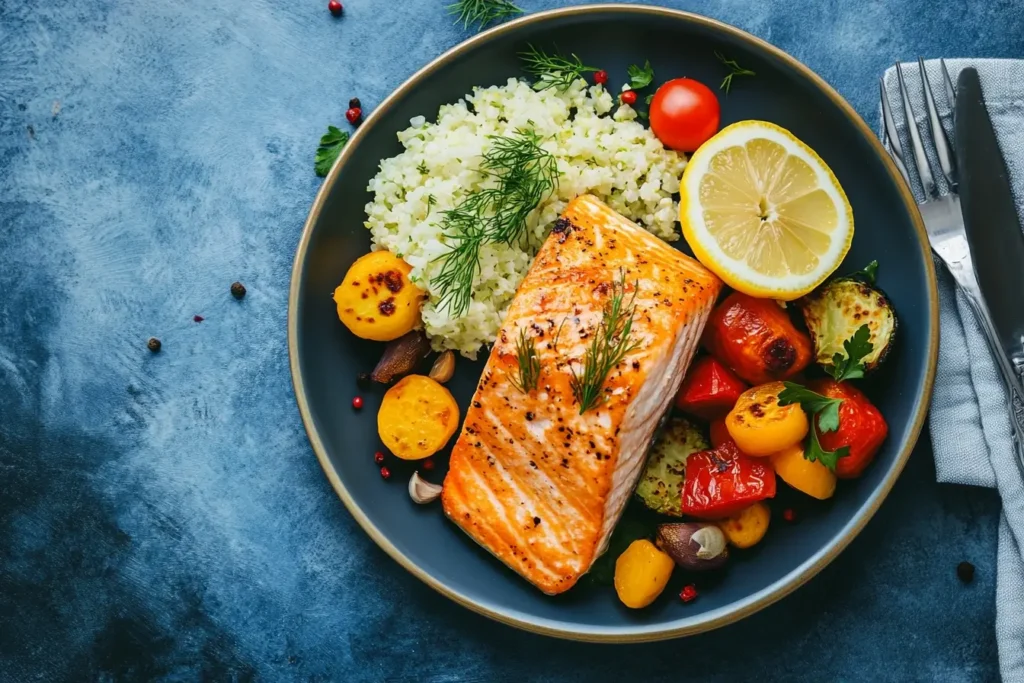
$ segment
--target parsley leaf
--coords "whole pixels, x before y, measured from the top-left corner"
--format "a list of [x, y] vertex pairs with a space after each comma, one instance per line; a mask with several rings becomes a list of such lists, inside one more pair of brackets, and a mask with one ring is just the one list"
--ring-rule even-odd
[[317, 176], [323, 177], [327, 175], [349, 138], [349, 133], [341, 130], [334, 126], [328, 126], [328, 132], [322, 136], [315, 157], [315, 171]]
[[844, 341], [843, 345], [847, 356], [837, 352], [833, 357], [833, 365], [826, 371], [838, 382], [851, 379], [861, 378], [865, 375], [862, 359], [869, 355], [873, 349], [873, 345], [870, 339], [870, 327], [865, 324], [858, 328], [850, 339]]
[[849, 446], [844, 446], [834, 451], [823, 451], [818, 438], [818, 430], [825, 432], [834, 432], [839, 428], [840, 420], [839, 409], [843, 400], [822, 395], [796, 383], [784, 382], [785, 388], [779, 395], [778, 404], [783, 406], [798, 403], [810, 415], [811, 423], [804, 452], [804, 458], [811, 462], [818, 461], [834, 472], [839, 458], [849, 455]]
[[851, 278], [863, 279], [869, 284], [874, 284], [876, 280], [877, 272], [879, 265], [877, 260], [873, 260], [862, 269], [849, 274], [844, 277]]
[[645, 60], [644, 66], [640, 67], [636, 65], [630, 65], [627, 70], [630, 81], [630, 87], [634, 90], [638, 90], [648, 86], [654, 81], [654, 71], [650, 64], [649, 60]]
[[649, 106], [651, 103], [655, 95], [653, 93], [648, 95], [645, 99], [645, 103]]
[[812, 427], [809, 431], [808, 440], [804, 455], [805, 459], [811, 462], [819, 461], [830, 470], [835, 471], [839, 458], [846, 457], [849, 455], [849, 446], [843, 446], [834, 451], [825, 451], [821, 446], [817, 434], [817, 429]]

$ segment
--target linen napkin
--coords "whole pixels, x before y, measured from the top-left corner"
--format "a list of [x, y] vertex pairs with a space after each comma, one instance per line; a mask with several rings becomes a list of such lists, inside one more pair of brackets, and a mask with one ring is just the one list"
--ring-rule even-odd
[[[938, 481], [998, 488], [1003, 506], [999, 532], [996, 602], [996, 631], [1001, 671], [1004, 681], [1024, 681], [1024, 536], [1024, 486], [1011, 444], [1007, 397], [985, 339], [967, 303], [942, 263], [936, 259], [940, 312], [940, 341], [938, 364], [929, 421]], [[977, 69], [982, 84], [985, 101], [1010, 173], [1019, 215], [1024, 216], [1024, 60], [945, 60], [955, 87], [958, 72], [969, 65]], [[904, 77], [920, 130], [927, 130], [926, 111], [917, 63], [903, 65]], [[931, 60], [925, 66], [942, 121], [952, 140], [952, 111], [943, 91], [939, 61]], [[909, 150], [895, 67], [885, 72], [884, 81], [904, 149]], [[920, 187], [912, 187], [917, 198], [923, 197]]]

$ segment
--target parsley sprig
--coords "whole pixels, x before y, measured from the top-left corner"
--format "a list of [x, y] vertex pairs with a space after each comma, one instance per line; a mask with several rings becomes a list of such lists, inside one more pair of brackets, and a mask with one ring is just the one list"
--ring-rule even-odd
[[731, 71], [723, 79], [719, 87], [727, 94], [729, 94], [734, 76], [756, 76], [755, 72], [741, 66], [734, 60], [728, 58], [720, 52], [715, 51], [716, 58]]
[[508, 380], [516, 389], [525, 394], [537, 388], [541, 371], [541, 363], [536, 351], [535, 338], [528, 334], [527, 327], [521, 327], [519, 333], [516, 349], [518, 371], [516, 376], [507, 373]]
[[645, 60], [643, 67], [636, 65], [631, 65], [626, 69], [629, 77], [630, 88], [634, 90], [639, 90], [648, 86], [654, 81], [654, 72], [649, 60]]
[[[811, 427], [808, 434], [804, 457], [811, 462], [819, 461], [834, 472], [839, 459], [849, 455], [849, 446], [844, 446], [832, 451], [825, 451], [820, 444], [818, 432], [833, 432], [839, 429], [840, 423], [839, 409], [844, 399], [826, 397], [797, 383], [785, 382], [785, 388], [779, 395], [779, 405], [789, 405], [798, 403], [810, 417]], [[833, 357], [833, 365], [825, 370], [838, 382], [864, 377], [864, 366], [862, 361], [871, 351], [873, 346], [870, 340], [870, 328], [865, 324], [860, 327], [850, 339], [844, 341], [845, 355], [837, 352]]]
[[634, 283], [632, 295], [627, 299], [625, 273], [621, 269], [619, 278], [611, 283], [611, 294], [602, 311], [602, 317], [591, 337], [591, 342], [584, 354], [581, 370], [577, 371], [574, 364], [570, 363], [570, 388], [582, 414], [599, 404], [604, 398], [603, 387], [608, 375], [623, 359], [627, 354], [639, 347], [640, 342], [632, 339], [632, 332], [638, 283]]
[[834, 472], [840, 458], [845, 457], [849, 454], [849, 446], [844, 446], [834, 451], [827, 451], [822, 448], [818, 436], [818, 430], [825, 432], [833, 432], [839, 428], [840, 420], [839, 409], [844, 399], [829, 398], [796, 383], [784, 382], [785, 388], [779, 395], [779, 405], [783, 406], [798, 403], [810, 417], [811, 426], [809, 430], [804, 453], [804, 458], [811, 462], [818, 461]]
[[551, 54], [530, 44], [525, 51], [518, 54], [523, 62], [523, 70], [536, 78], [533, 88], [539, 91], [554, 88], [558, 90], [565, 90], [578, 79], [582, 78], [584, 73], [598, 71], [598, 68], [585, 65], [574, 53], [567, 57], [556, 52]]
[[350, 137], [348, 132], [342, 131], [334, 126], [328, 126], [328, 132], [321, 137], [315, 156], [315, 171], [317, 176], [323, 177], [327, 175], [340, 154], [342, 149]]
[[862, 361], [873, 349], [873, 345], [870, 339], [870, 327], [865, 324], [858, 328], [852, 337], [843, 343], [845, 355], [838, 352], [834, 354], [832, 366], [825, 369], [838, 383], [848, 379], [856, 379], [864, 377], [865, 367]]
[[559, 174], [555, 157], [540, 146], [541, 139], [534, 132], [519, 130], [511, 136], [491, 136], [492, 146], [484, 155], [479, 171], [494, 180], [494, 185], [470, 193], [454, 208], [444, 212], [441, 226], [450, 250], [438, 259], [444, 261], [440, 271], [431, 281], [439, 296], [439, 310], [446, 309], [457, 318], [468, 311], [472, 298], [472, 284], [479, 265], [480, 250], [483, 244], [500, 242], [512, 245], [522, 238], [529, 214], [557, 188]]
[[448, 13], [456, 16], [455, 24], [461, 23], [464, 29], [468, 29], [471, 25], [475, 25], [478, 30], [493, 22], [500, 21], [523, 13], [523, 10], [508, 0], [459, 0], [447, 7]]

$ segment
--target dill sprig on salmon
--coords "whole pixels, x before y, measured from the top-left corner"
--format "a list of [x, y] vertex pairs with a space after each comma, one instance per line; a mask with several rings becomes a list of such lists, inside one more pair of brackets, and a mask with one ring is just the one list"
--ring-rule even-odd
[[603, 398], [602, 388], [609, 374], [629, 352], [639, 347], [639, 342], [631, 339], [638, 283], [634, 283], [632, 295], [626, 301], [626, 284], [625, 273], [620, 269], [619, 279], [611, 282], [611, 295], [602, 312], [602, 318], [591, 339], [590, 345], [584, 355], [582, 370], [577, 371], [572, 363], [569, 367], [571, 375], [570, 386], [574, 397], [580, 408], [580, 415], [596, 406]]

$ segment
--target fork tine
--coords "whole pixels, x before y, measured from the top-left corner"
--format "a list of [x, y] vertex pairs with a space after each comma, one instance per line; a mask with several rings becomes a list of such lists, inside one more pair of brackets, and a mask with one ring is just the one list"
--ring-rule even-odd
[[940, 64], [943, 77], [943, 83], [946, 94], [947, 100], [950, 106], [951, 110], [955, 108], [956, 97], [953, 83], [946, 65], [944, 58], [940, 58]]
[[901, 96], [907, 127], [917, 169], [926, 197], [936, 196], [936, 187], [934, 177], [921, 139], [914, 112], [906, 86], [901, 64], [897, 61], [896, 68]]
[[950, 143], [939, 117], [927, 74], [924, 61], [920, 56], [918, 62], [921, 81], [928, 114], [928, 121], [941, 169], [951, 190], [955, 191], [957, 187], [956, 174], [956, 159]]
[[892, 151], [892, 157], [895, 164], [908, 185], [911, 186], [910, 179], [903, 158], [903, 151], [896, 126], [892, 117], [890, 104], [884, 81], [881, 77], [879, 80], [881, 102], [885, 135], [885, 139], [889, 144]]

